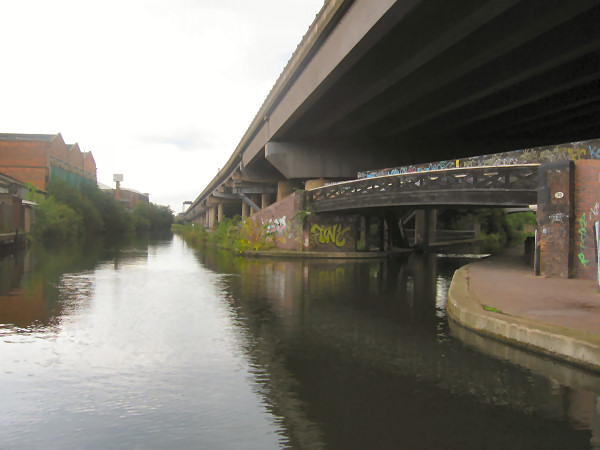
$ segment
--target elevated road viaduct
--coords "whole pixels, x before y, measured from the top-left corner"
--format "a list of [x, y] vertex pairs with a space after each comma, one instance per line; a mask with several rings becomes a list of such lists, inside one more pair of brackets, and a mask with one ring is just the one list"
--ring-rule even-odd
[[320, 187], [327, 181], [354, 180], [359, 171], [475, 156], [593, 139], [600, 137], [600, 0], [460, 0], [328, 0], [319, 13], [224, 167], [184, 212], [184, 219], [211, 227], [223, 217], [239, 214], [246, 216], [263, 209], [298, 189]]

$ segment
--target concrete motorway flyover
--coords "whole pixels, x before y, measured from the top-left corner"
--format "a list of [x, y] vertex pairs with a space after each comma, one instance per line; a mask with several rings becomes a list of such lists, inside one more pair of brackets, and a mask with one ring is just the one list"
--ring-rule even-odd
[[246, 183], [260, 183], [272, 189], [293, 189], [312, 179], [341, 180], [354, 179], [358, 171], [472, 156], [591, 139], [600, 136], [600, 33], [596, 32], [600, 17], [600, 0], [462, 0], [456, 3], [443, 0], [328, 0], [323, 7], [222, 171], [208, 184], [188, 210], [189, 214], [218, 189], [240, 176]]

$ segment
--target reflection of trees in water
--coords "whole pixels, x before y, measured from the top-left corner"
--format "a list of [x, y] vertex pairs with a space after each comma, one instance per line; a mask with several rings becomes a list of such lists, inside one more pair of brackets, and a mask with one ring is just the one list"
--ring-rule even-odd
[[80, 274], [94, 270], [100, 263], [110, 263], [116, 268], [123, 264], [148, 258], [148, 238], [122, 239], [116, 241], [99, 240], [49, 246], [36, 244], [27, 249], [0, 259], [0, 324], [10, 325], [21, 329], [51, 325], [65, 312], [65, 308], [78, 299], [92, 298], [94, 286], [89, 277]]
[[[463, 438], [466, 445], [478, 445], [491, 435], [496, 441], [490, 449], [510, 445], [514, 448], [528, 448], [527, 441], [513, 443], [515, 429], [525, 437], [531, 433], [551, 447], [571, 443], [574, 447], [589, 443], [589, 432], [576, 432], [564, 423], [575, 420], [594, 430], [597, 420], [593, 417], [596, 394], [558, 383], [551, 372], [535, 373], [472, 349], [449, 337], [445, 316], [440, 314], [438, 286], [446, 286], [439, 279], [448, 280], [456, 266], [446, 260], [438, 261], [434, 255], [414, 256], [398, 261], [369, 261], [349, 262], [314, 260], [294, 261], [238, 259], [214, 252], [206, 252], [199, 257], [207, 267], [240, 275], [228, 278], [226, 289], [233, 312], [249, 337], [246, 349], [249, 358], [269, 376], [263, 379], [271, 405], [284, 416], [284, 423], [297, 441], [299, 430], [312, 430], [302, 442], [318, 439], [328, 444], [357, 446], [365, 436], [376, 434], [409, 442], [421, 427], [434, 426], [438, 437], [424, 436], [414, 445], [433, 444], [437, 438], [455, 439], [457, 430], [472, 434]], [[398, 430], [398, 421], [413, 421], [410, 427]], [[493, 433], [505, 433], [507, 437], [499, 438]], [[472, 425], [461, 431], [464, 422]]]

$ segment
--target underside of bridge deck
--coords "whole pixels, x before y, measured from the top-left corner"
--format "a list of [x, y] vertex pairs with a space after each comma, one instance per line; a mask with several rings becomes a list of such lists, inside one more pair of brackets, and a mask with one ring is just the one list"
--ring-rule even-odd
[[[339, 163], [356, 160], [363, 154], [363, 169], [448, 159], [595, 138], [600, 134], [600, 2], [587, 0], [510, 0], [498, 1], [462, 0], [458, 2], [443, 0], [397, 1], [329, 75], [274, 132], [270, 140], [314, 149], [319, 154], [330, 152], [328, 159]], [[294, 176], [302, 154], [288, 160], [279, 155], [270, 162], [285, 175]], [[322, 51], [335, 52], [336, 34], [323, 44]], [[359, 20], [350, 7], [348, 19]], [[305, 149], [306, 161], [314, 160]], [[340, 176], [333, 167], [330, 176]], [[327, 176], [322, 167], [318, 176]], [[313, 176], [302, 172], [300, 176]]]
[[245, 182], [275, 187], [287, 180], [300, 186], [309, 179], [343, 180], [354, 179], [359, 171], [423, 163], [600, 138], [600, 0], [398, 0], [328, 0], [225, 166], [192, 204], [191, 211], [229, 183], [237, 175]]

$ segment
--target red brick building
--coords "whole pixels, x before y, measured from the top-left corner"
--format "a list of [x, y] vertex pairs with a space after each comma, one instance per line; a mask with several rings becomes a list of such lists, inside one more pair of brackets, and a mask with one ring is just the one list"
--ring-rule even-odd
[[118, 190], [106, 185], [98, 182], [99, 189], [110, 194], [120, 201], [121, 201], [124, 207], [129, 210], [133, 210], [138, 203], [149, 203], [149, 193], [141, 193], [132, 189], [124, 188], [120, 186]]
[[96, 165], [91, 152], [82, 152], [77, 144], [65, 144], [60, 133], [55, 135], [45, 134], [0, 134], [0, 171], [24, 183], [31, 183], [38, 189], [43, 191], [47, 190], [49, 181], [53, 179], [63, 179], [73, 186], [78, 187], [87, 183], [96, 185]]

